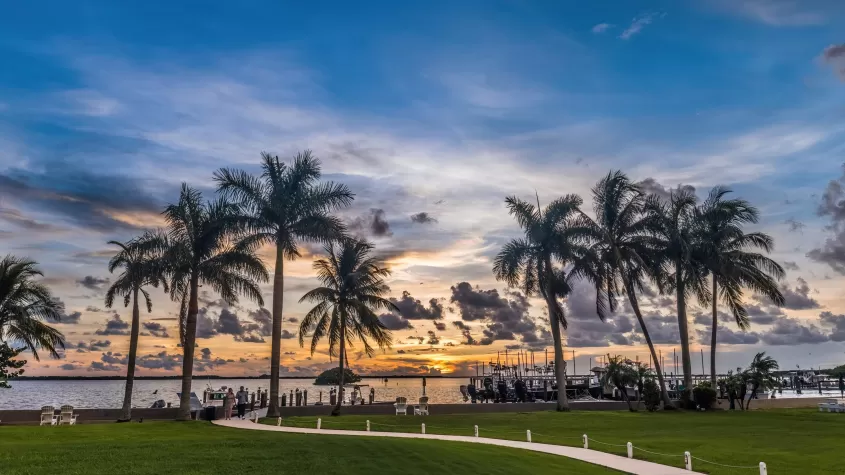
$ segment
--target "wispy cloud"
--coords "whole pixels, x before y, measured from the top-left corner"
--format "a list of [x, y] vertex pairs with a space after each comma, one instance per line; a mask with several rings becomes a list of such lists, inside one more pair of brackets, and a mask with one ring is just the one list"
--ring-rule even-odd
[[613, 27], [614, 25], [607, 23], [600, 23], [592, 27], [591, 32], [597, 34], [603, 33], [605, 32], [609, 29]]
[[666, 13], [656, 12], [651, 12], [639, 15], [633, 19], [631, 24], [619, 36], [620, 39], [627, 40], [639, 33], [647, 26], [653, 23], [657, 19], [664, 17]]
[[778, 27], [789, 26], [805, 26], [822, 24], [826, 22], [826, 17], [823, 12], [825, 8], [835, 8], [835, 2], [826, 0], [710, 0], [713, 5], [719, 9], [769, 25]]
[[845, 43], [841, 44], [836, 44], [828, 46], [822, 53], [822, 59], [836, 70], [842, 80], [845, 81]]

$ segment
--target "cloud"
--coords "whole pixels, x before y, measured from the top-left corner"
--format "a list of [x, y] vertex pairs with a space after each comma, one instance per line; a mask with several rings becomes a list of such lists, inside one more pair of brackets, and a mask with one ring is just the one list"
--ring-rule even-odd
[[347, 228], [352, 232], [363, 236], [388, 237], [393, 235], [389, 224], [385, 218], [385, 211], [380, 208], [372, 208], [366, 216], [361, 217], [357, 217], [350, 221]]
[[779, 27], [790, 26], [805, 26], [821, 24], [825, 22], [825, 16], [819, 9], [823, 10], [825, 5], [832, 6], [832, 2], [824, 3], [828, 0], [711, 0], [712, 5], [727, 12], [740, 16], [771, 26]]
[[829, 335], [829, 340], [836, 342], [841, 342], [845, 341], [845, 315], [839, 314], [834, 314], [831, 312], [827, 311], [821, 313], [819, 317], [821, 324], [827, 326], [832, 327], [832, 331]]
[[798, 232], [803, 234], [803, 229], [807, 226], [802, 222], [798, 221], [794, 218], [789, 218], [783, 222], [788, 226], [789, 232]]
[[[272, 336], [272, 313], [267, 309], [262, 307], [256, 310], [247, 312], [249, 317], [258, 326], [256, 330], [260, 336]], [[296, 323], [299, 321], [294, 317], [290, 317], [286, 320], [290, 323]]]
[[58, 230], [59, 228], [50, 224], [40, 222], [26, 216], [20, 211], [14, 208], [0, 207], [0, 220], [5, 221], [27, 231], [46, 232]]
[[654, 194], [664, 201], [668, 201], [672, 191], [681, 190], [695, 194], [697, 189], [691, 185], [684, 185], [680, 184], [675, 188], [668, 188], [655, 180], [654, 178], [649, 177], [637, 183], [637, 184], [645, 194]]
[[101, 354], [101, 361], [107, 364], [116, 365], [126, 365], [128, 361], [128, 357], [125, 356], [120, 353], [107, 352]]
[[110, 281], [109, 278], [103, 278], [91, 276], [90, 275], [76, 281], [77, 285], [79, 285], [93, 291], [100, 292], [104, 292], [106, 288]]
[[[780, 290], [785, 299], [784, 308], [795, 310], [812, 309], [821, 307], [818, 301], [809, 296], [810, 290], [808, 283], [800, 276], [797, 280], [798, 284], [795, 288], [790, 288], [786, 283], [778, 285]], [[758, 300], [763, 297], [757, 296]], [[767, 302], [772, 303], [767, 298]]]
[[[745, 345], [756, 344], [760, 341], [760, 337], [758, 333], [737, 331], [723, 325], [719, 325], [717, 329], [717, 343], [728, 345]], [[699, 343], [703, 345], [710, 345], [712, 336], [710, 327], [704, 330], [695, 330], [698, 336]]]
[[65, 324], [78, 324], [82, 315], [81, 312], [73, 312], [69, 314], [63, 312], [60, 318], [60, 323]]
[[77, 365], [69, 363], [66, 363], [59, 366], [60, 369], [68, 371], [73, 370], [79, 369], [82, 367]]
[[[81, 353], [85, 353], [89, 351], [101, 351], [106, 349], [111, 346], [111, 340], [92, 340], [89, 342], [81, 341], [76, 344], [77, 352]], [[73, 346], [71, 343], [67, 348], [72, 348]]]
[[147, 332], [153, 336], [161, 338], [170, 338], [166, 328], [161, 324], [157, 322], [143, 322], [142, 325]]
[[283, 328], [281, 335], [281, 339], [292, 339], [296, 338], [296, 333], [289, 332], [288, 330], [284, 329]]
[[139, 367], [147, 369], [160, 369], [168, 371], [181, 368], [183, 360], [182, 354], [170, 355], [165, 351], [163, 351], [156, 354], [150, 354], [144, 355], [138, 358], [136, 363]]
[[418, 212], [420, 213], [412, 214], [410, 218], [413, 223], [422, 224], [426, 224], [437, 223], [437, 219], [431, 216], [426, 212]]
[[633, 318], [625, 314], [607, 315], [604, 322], [599, 319], [596, 310], [596, 293], [594, 287], [585, 283], [577, 283], [565, 302], [564, 308], [568, 323], [568, 327], [566, 331], [567, 346], [576, 347], [606, 347], [612, 344], [621, 345], [633, 345], [637, 340], [634, 334]]
[[411, 322], [399, 315], [392, 313], [386, 313], [378, 316], [382, 324], [388, 329], [393, 331], [407, 329], [412, 329], [414, 328]]
[[124, 336], [129, 335], [129, 330], [130, 324], [127, 322], [122, 320], [119, 314], [115, 313], [110, 320], [107, 321], [105, 327], [97, 330], [93, 333], [97, 335], [120, 335]]
[[473, 288], [468, 282], [461, 282], [451, 287], [450, 303], [457, 304], [462, 321], [482, 321], [486, 324], [482, 330], [483, 337], [478, 342], [482, 345], [488, 345], [498, 340], [515, 340], [518, 336], [523, 343], [531, 345], [540, 345], [544, 333], [529, 314], [530, 304], [525, 296], [518, 292], [506, 292], [506, 298], [501, 296], [496, 289], [484, 290], [477, 287]]
[[440, 339], [436, 334], [434, 331], [430, 330], [427, 332], [428, 336], [427, 344], [430, 345], [434, 346], [439, 344], [440, 343]]
[[592, 33], [597, 34], [603, 33], [614, 26], [614, 25], [607, 23], [599, 23], [592, 27], [591, 30]]
[[820, 343], [828, 341], [829, 336], [822, 331], [819, 327], [811, 323], [807, 324], [795, 318], [783, 318], [776, 321], [770, 330], [760, 334], [760, 338], [764, 344], [776, 346]]
[[453, 321], [452, 324], [461, 331], [464, 340], [461, 344], [468, 345], [476, 345], [480, 343], [473, 337], [471, 331], [471, 327], [459, 320], [457, 321]]
[[92, 361], [89, 366], [88, 371], [119, 371], [122, 367], [115, 365], [106, 363], [99, 361]]
[[823, 51], [822, 55], [823, 61], [835, 68], [841, 80], [845, 81], [845, 44], [840, 44], [836, 45], [830, 45]]
[[651, 24], [655, 20], [663, 17], [666, 13], [647, 13], [641, 14], [634, 18], [628, 28], [625, 29], [619, 36], [620, 39], [627, 40], [642, 31], [642, 29]]
[[796, 271], [801, 270], [799, 266], [796, 262], [792, 261], [783, 261], [782, 265], [783, 265], [784, 269], [788, 270], [792, 270]]
[[420, 300], [413, 298], [411, 294], [407, 291], [403, 291], [401, 299], [397, 299], [392, 297], [389, 299], [399, 310], [400, 315], [407, 320], [438, 320], [443, 318], [443, 305], [435, 298], [430, 299], [427, 306], [423, 304]]

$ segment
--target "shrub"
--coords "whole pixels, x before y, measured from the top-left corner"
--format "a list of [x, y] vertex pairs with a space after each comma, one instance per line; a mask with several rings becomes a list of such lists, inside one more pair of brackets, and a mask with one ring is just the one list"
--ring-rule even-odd
[[650, 412], [654, 412], [659, 408], [661, 400], [660, 388], [654, 378], [645, 378], [643, 385], [642, 396], [645, 407]]
[[[339, 368], [332, 368], [334, 369], [327, 370], [320, 374], [316, 379], [314, 383], [316, 385], [337, 385], [339, 382], [339, 374], [340, 376]], [[348, 368], [344, 368], [344, 384], [350, 384], [361, 381], [361, 377], [355, 374]]]
[[698, 407], [706, 410], [711, 408], [716, 400], [717, 395], [715, 389], [712, 388], [708, 382], [702, 382], [693, 389], [693, 399]]

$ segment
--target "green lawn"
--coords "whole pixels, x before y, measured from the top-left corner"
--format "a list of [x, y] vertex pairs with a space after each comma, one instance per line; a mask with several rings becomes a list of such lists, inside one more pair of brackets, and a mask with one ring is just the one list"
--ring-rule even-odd
[[201, 422], [146, 422], [127, 424], [98, 424], [58, 427], [26, 427], [0, 426], [0, 475], [32, 475], [193, 474], [341, 474], [345, 475], [402, 474], [461, 474], [476, 473], [510, 475], [521, 473], [544, 474], [562, 473], [596, 475], [618, 473], [600, 467], [556, 456], [482, 445], [416, 440], [298, 435], [224, 428]]
[[[323, 428], [364, 430], [367, 418], [373, 423], [372, 430], [420, 432], [420, 422], [426, 422], [428, 433], [473, 435], [473, 425], [479, 425], [481, 436], [525, 441], [525, 429], [531, 429], [534, 442], [581, 446], [580, 434], [587, 433], [589, 437], [607, 443], [623, 445], [630, 440], [634, 445], [655, 452], [678, 454], [674, 457], [655, 456], [635, 450], [635, 457], [668, 465], [683, 467], [682, 453], [687, 449], [695, 457], [728, 465], [755, 466], [761, 461], [766, 462], [770, 474], [845, 474], [845, 414], [820, 413], [814, 410], [771, 410], [744, 412], [686, 412], [630, 413], [626, 412], [518, 413], [506, 414], [416, 417], [412, 416], [346, 416], [322, 418]], [[760, 473], [756, 470], [723, 468], [694, 460], [693, 469], [718, 475]], [[316, 418], [290, 418], [284, 424], [314, 428]], [[614, 447], [591, 442], [591, 448], [625, 456], [625, 447]]]

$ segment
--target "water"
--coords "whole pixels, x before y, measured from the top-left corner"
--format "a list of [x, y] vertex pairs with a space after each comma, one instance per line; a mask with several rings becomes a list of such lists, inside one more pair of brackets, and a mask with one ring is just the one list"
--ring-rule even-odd
[[[0, 390], [0, 409], [38, 409], [46, 405], [59, 406], [67, 403], [78, 408], [118, 408], [122, 406], [125, 382], [120, 380], [47, 380], [10, 381], [12, 389]], [[406, 397], [409, 401], [418, 399], [422, 394], [422, 379], [418, 378], [389, 379], [386, 385], [381, 378], [365, 378], [357, 384], [371, 386], [363, 388], [364, 398], [368, 400], [369, 388], [375, 388], [375, 401], [394, 401], [396, 397]], [[133, 407], [146, 408], [159, 399], [178, 405], [177, 392], [181, 392], [181, 380], [135, 380], [133, 391]], [[466, 379], [438, 378], [428, 378], [426, 391], [431, 403], [454, 403], [463, 402], [459, 389], [459, 385], [468, 383]], [[208, 380], [194, 379], [192, 389], [201, 400], [203, 391], [209, 385], [215, 389], [225, 385], [237, 389], [242, 385], [250, 392], [269, 389], [269, 379], [220, 379]], [[307, 389], [309, 405], [319, 400], [319, 392], [323, 392], [323, 402], [328, 404], [328, 391], [331, 386], [314, 386], [312, 378], [280, 380], [280, 391], [289, 395], [291, 391]]]

